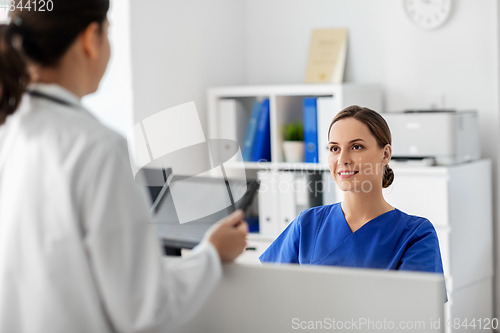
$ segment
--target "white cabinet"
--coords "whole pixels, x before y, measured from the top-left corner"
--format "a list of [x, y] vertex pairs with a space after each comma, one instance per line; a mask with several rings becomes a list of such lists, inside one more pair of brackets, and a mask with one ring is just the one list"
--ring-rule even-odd
[[[435, 227], [439, 239], [446, 284], [449, 300], [445, 307], [446, 320], [458, 318], [462, 321], [466, 319], [491, 319], [493, 314], [492, 310], [493, 294], [493, 252], [491, 163], [488, 159], [474, 162], [449, 166], [434, 166], [408, 167], [401, 163], [390, 163], [395, 175], [393, 184], [384, 191], [384, 196], [390, 204], [408, 214], [421, 216], [430, 220]], [[343, 193], [338, 189], [337, 196], [338, 201], [342, 201]], [[461, 331], [446, 327], [453, 332]]]

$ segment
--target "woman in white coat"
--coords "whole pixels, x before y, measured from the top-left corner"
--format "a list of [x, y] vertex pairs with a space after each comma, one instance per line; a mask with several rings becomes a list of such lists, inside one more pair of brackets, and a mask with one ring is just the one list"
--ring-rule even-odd
[[85, 332], [163, 332], [189, 318], [201, 305], [220, 278], [222, 261], [231, 261], [245, 249], [247, 228], [240, 210], [213, 227], [191, 257], [171, 264], [164, 263], [150, 219], [146, 200], [133, 179], [124, 139], [100, 124], [79, 102], [82, 96], [95, 92], [104, 73], [110, 56], [110, 48], [107, 36], [108, 22], [106, 18], [109, 0], [53, 0], [53, 11], [11, 11], [11, 24], [0, 26], [0, 332]]

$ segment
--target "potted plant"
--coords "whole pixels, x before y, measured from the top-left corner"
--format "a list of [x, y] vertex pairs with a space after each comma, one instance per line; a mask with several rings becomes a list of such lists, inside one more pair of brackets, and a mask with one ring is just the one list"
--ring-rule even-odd
[[284, 155], [286, 162], [295, 163], [304, 161], [304, 152], [303, 129], [303, 124], [300, 122], [295, 122], [284, 125], [283, 135], [284, 139], [283, 146]]

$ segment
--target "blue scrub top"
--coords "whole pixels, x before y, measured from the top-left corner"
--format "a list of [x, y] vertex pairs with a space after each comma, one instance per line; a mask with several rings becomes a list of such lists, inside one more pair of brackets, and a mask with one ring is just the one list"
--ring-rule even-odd
[[425, 218], [409, 215], [397, 209], [385, 213], [371, 220], [353, 233], [350, 228], [344, 216], [340, 203], [307, 209], [299, 214], [260, 257], [261, 262], [291, 263], [321, 265], [416, 271], [443, 273], [441, 257], [436, 231], [430, 221]]

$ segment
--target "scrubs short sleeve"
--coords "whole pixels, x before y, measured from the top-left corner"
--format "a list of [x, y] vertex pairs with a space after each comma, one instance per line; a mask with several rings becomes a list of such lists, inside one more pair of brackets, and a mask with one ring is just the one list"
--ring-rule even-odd
[[430, 221], [426, 220], [415, 230], [410, 242], [408, 242], [406, 250], [400, 260], [399, 270], [420, 271], [439, 273], [443, 272], [441, 257], [437, 234], [433, 226]]

